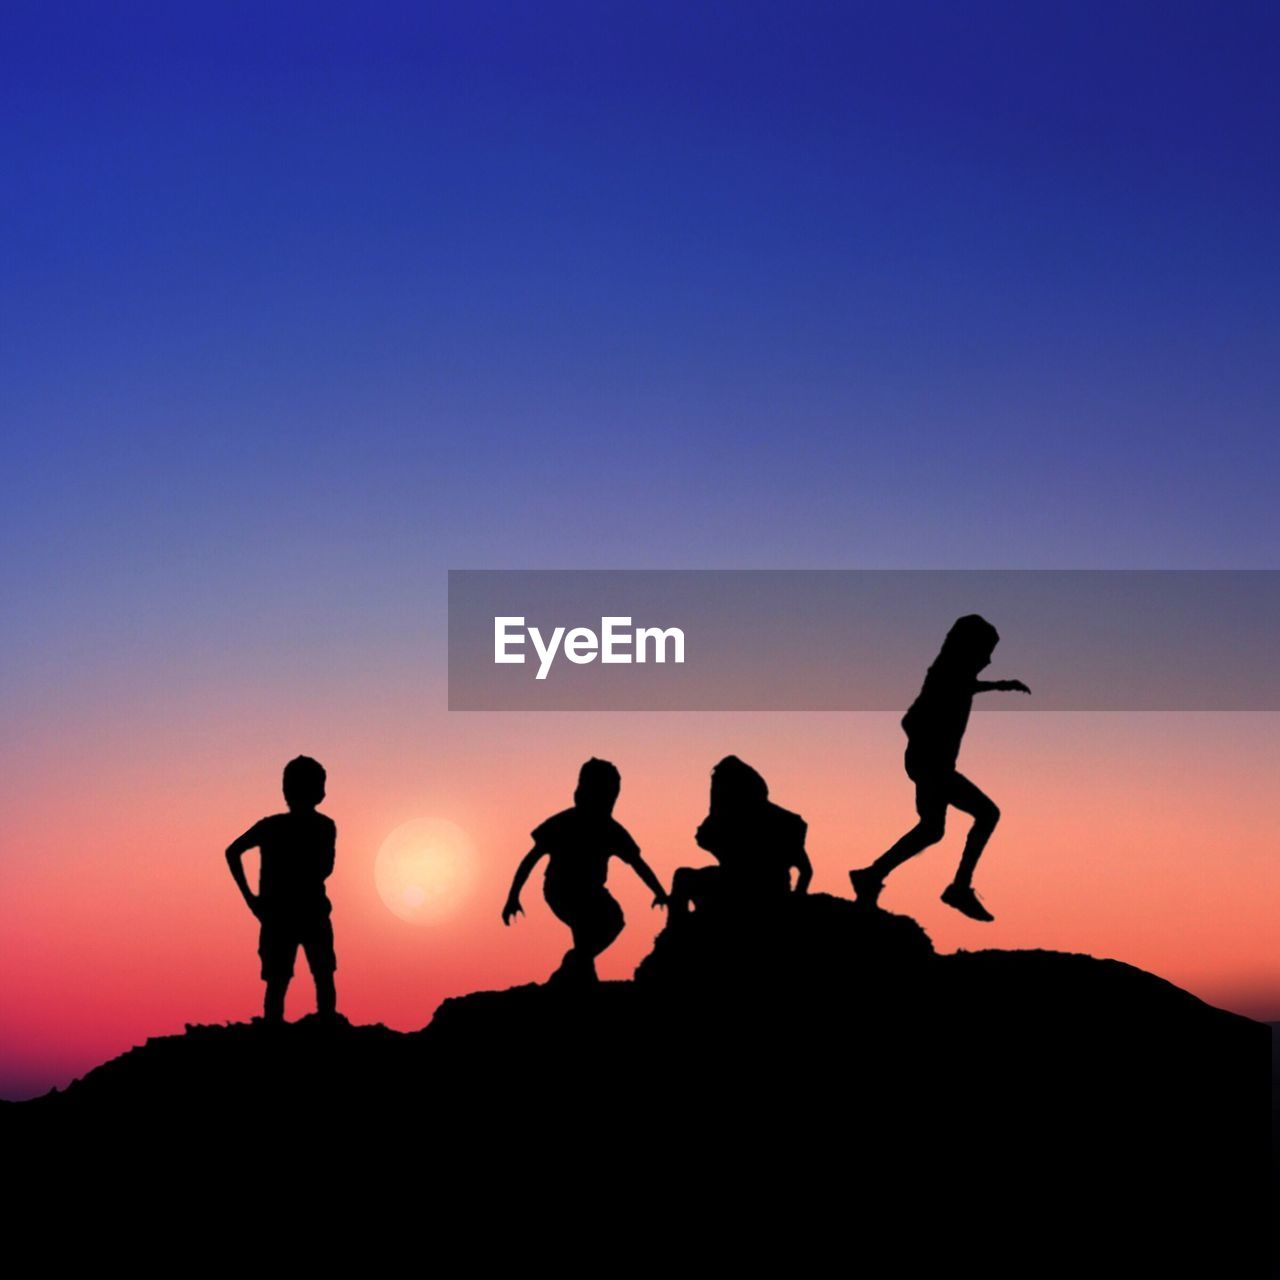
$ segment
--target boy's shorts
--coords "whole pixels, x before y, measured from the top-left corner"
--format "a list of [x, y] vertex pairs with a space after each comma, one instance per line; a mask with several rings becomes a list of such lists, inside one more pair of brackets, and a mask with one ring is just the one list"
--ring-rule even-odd
[[571, 929], [575, 947], [583, 947], [594, 955], [599, 954], [617, 938], [625, 924], [622, 908], [604, 886], [568, 887], [548, 877], [544, 882], [544, 897], [554, 914]]
[[302, 947], [312, 974], [331, 973], [337, 969], [332, 925], [327, 902], [324, 909], [303, 914], [271, 913], [261, 922], [258, 951], [261, 961], [261, 977], [265, 982], [287, 980], [293, 977], [297, 948]]

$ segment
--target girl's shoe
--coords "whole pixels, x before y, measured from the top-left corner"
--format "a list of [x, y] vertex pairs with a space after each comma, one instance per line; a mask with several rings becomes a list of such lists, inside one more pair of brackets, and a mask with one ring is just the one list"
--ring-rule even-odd
[[994, 921], [994, 916], [987, 910], [971, 886], [962, 886], [952, 883], [941, 893], [941, 901], [972, 919], [984, 922]]

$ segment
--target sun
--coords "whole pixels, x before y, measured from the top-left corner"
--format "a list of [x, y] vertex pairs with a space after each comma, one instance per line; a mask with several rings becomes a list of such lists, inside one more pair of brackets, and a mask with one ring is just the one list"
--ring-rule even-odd
[[415, 924], [430, 925], [452, 916], [467, 898], [474, 879], [474, 861], [472, 843], [464, 831], [455, 824], [442, 818], [412, 820], [394, 829], [382, 843], [375, 861], [375, 884], [385, 905], [398, 917]]

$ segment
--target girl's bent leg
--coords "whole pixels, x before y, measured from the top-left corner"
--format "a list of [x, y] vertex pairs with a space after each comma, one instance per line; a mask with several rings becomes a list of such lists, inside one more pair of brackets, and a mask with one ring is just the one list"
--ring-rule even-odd
[[971, 781], [958, 773], [953, 776], [948, 792], [948, 801], [955, 807], [973, 816], [974, 822], [966, 841], [954, 883], [961, 888], [970, 888], [976, 865], [999, 820], [1000, 811], [997, 805]]

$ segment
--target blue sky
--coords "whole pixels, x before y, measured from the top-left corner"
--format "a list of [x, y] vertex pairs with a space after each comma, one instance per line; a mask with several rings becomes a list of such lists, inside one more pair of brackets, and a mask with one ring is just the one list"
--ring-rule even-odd
[[22, 605], [11, 632], [10, 675], [18, 686], [54, 653], [86, 673], [115, 652], [148, 658], [202, 643], [217, 619], [252, 617], [248, 655], [285, 644], [305, 597], [356, 645], [391, 636], [412, 598], [434, 628], [449, 566], [1275, 567], [1280, 101], [1274, 69], [1280, 13], [1270, 4], [468, 5], [9, 5], [0, 30], [0, 116], [9, 186], [1, 212], [4, 581]]

